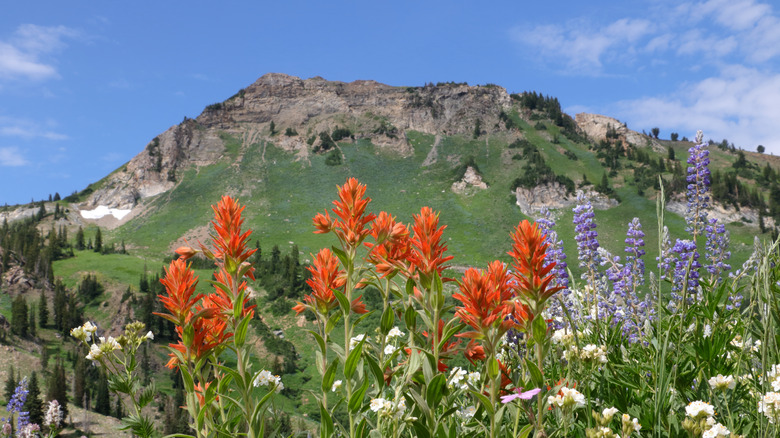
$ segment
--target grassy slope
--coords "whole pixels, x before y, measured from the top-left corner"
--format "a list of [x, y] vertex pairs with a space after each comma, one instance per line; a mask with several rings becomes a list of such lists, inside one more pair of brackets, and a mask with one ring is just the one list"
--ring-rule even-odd
[[[162, 257], [169, 254], [171, 243], [189, 230], [205, 226], [211, 218], [210, 205], [216, 203], [222, 194], [237, 195], [246, 205], [246, 223], [266, 252], [276, 243], [286, 252], [290, 242], [295, 242], [306, 256], [334, 243], [333, 237], [312, 234], [311, 217], [330, 207], [338, 186], [353, 175], [368, 186], [367, 194], [372, 198], [371, 211], [387, 210], [406, 223], [425, 204], [440, 212], [441, 222], [448, 227], [445, 233], [454, 265], [482, 265], [496, 257], [506, 261], [510, 245], [509, 232], [523, 218], [509, 191], [511, 181], [520, 174], [524, 161], [500, 159], [512, 138], [497, 136], [476, 139], [444, 136], [439, 144], [437, 163], [427, 167], [421, 167], [434, 142], [434, 136], [410, 131], [408, 136], [414, 155], [405, 158], [377, 147], [365, 140], [339, 143], [345, 159], [342, 166], [325, 166], [325, 156], [312, 155], [309, 163], [295, 162], [291, 154], [268, 144], [254, 144], [242, 149], [236, 139], [223, 135], [226, 146], [225, 159], [217, 164], [183, 172], [180, 185], [148, 202], [147, 213], [112, 232], [105, 233], [104, 242], [124, 240], [136, 248], [131, 256], [101, 256], [91, 252], [79, 252], [77, 258], [55, 262], [55, 271], [69, 285], [74, 285], [84, 271], [98, 271], [103, 279], [116, 283], [136, 286], [144, 266], [155, 272]], [[638, 195], [632, 186], [623, 186], [617, 190], [622, 202], [617, 208], [596, 212], [600, 242], [614, 253], [621, 253], [627, 222], [635, 216], [640, 218], [646, 234], [648, 268], [652, 267], [657, 253], [657, 226], [655, 202]], [[560, 136], [560, 144], [554, 145], [546, 140], [559, 132], [556, 126], [549, 126], [547, 132], [534, 130], [529, 124], [517, 119], [527, 139], [537, 145], [554, 171], [578, 181], [584, 172], [590, 181], [599, 181], [604, 171], [594, 153]], [[315, 390], [317, 386], [309, 335], [297, 325], [291, 314], [283, 318], [265, 317], [271, 329], [282, 328], [301, 354], [302, 373], [285, 377], [285, 385]], [[490, 188], [469, 196], [456, 195], [451, 190], [455, 168], [472, 155]], [[571, 210], [558, 212], [558, 229], [572, 268], [576, 271], [576, 253]], [[740, 264], [749, 256], [754, 228], [731, 226], [734, 265]], [[669, 213], [665, 218], [673, 237], [686, 237], [684, 219]], [[733, 157], [719, 155], [712, 162], [728, 164]], [[677, 156], [685, 160], [685, 148], [676, 144]], [[579, 160], [568, 160], [563, 150], [572, 150]], [[109, 318], [91, 305], [86, 311]], [[210, 275], [208, 271], [198, 272], [205, 281]], [[259, 358], [260, 366], [269, 366], [267, 359]], [[310, 411], [313, 405], [305, 403], [304, 412]], [[204, 292], [208, 286], [203, 280], [200, 286]], [[292, 406], [292, 401], [286, 400], [283, 404]]]

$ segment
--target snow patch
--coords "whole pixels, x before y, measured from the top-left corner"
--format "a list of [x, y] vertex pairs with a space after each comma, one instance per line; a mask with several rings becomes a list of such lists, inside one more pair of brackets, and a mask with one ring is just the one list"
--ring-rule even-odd
[[80, 215], [86, 219], [99, 219], [105, 216], [110, 215], [114, 216], [118, 220], [124, 219], [123, 218], [132, 211], [129, 209], [122, 209], [110, 208], [104, 205], [100, 205], [93, 210], [81, 210]]

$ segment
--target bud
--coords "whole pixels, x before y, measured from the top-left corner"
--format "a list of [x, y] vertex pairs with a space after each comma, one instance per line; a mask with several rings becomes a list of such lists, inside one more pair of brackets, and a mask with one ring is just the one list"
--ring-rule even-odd
[[175, 250], [176, 253], [180, 255], [180, 257], [184, 260], [186, 260], [194, 256], [198, 251], [191, 247], [187, 246], [181, 246]]

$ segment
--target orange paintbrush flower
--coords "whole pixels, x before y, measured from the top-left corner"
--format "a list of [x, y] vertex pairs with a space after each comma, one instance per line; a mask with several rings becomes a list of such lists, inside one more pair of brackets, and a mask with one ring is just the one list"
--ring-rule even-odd
[[[201, 308], [197, 313], [204, 316], [197, 318], [191, 322], [193, 330], [193, 336], [191, 344], [188, 346], [183, 343], [183, 330], [182, 326], [177, 326], [176, 331], [180, 340], [176, 343], [168, 344], [171, 348], [177, 350], [181, 353], [185, 360], [198, 361], [210, 353], [215, 348], [232, 336], [232, 333], [226, 332], [227, 327], [225, 321], [217, 316], [217, 312], [208, 312], [208, 308]], [[174, 353], [170, 354], [171, 359], [167, 362], [166, 367], [173, 369], [179, 364], [179, 359]]]
[[554, 294], [564, 288], [560, 286], [551, 286], [555, 276], [551, 272], [555, 265], [554, 261], [545, 266], [546, 252], [548, 245], [545, 241], [545, 237], [537, 225], [524, 220], [515, 229], [511, 235], [513, 242], [512, 250], [508, 253], [514, 260], [513, 266], [514, 270], [513, 275], [516, 281], [512, 284], [516, 294], [521, 301], [531, 309], [531, 318], [541, 313], [547, 300]]
[[204, 295], [194, 293], [198, 282], [198, 278], [183, 259], [172, 260], [169, 267], [165, 268], [166, 274], [160, 281], [165, 287], [167, 295], [158, 295], [159, 299], [165, 308], [170, 312], [169, 314], [159, 313], [154, 313], [157, 315], [167, 319], [178, 325], [184, 325], [190, 318], [192, 314], [192, 308]]
[[477, 361], [483, 361], [486, 357], [485, 352], [483, 346], [479, 345], [476, 341], [472, 339], [467, 346], [464, 352], [464, 356], [474, 365], [475, 365]]
[[487, 336], [489, 331], [494, 328], [499, 329], [495, 336], [500, 337], [511, 328], [517, 326], [518, 322], [525, 320], [527, 316], [523, 307], [513, 300], [513, 294], [509, 284], [510, 276], [506, 266], [499, 261], [494, 261], [488, 267], [487, 271], [481, 271], [474, 268], [467, 269], [461, 281], [460, 292], [453, 295], [454, 299], [460, 300], [463, 306], [457, 308], [455, 316], [473, 328], [473, 331], [458, 335], [474, 339], [481, 339]]
[[411, 274], [419, 274], [424, 283], [429, 283], [435, 272], [441, 275], [442, 271], [446, 268], [445, 263], [453, 258], [452, 256], [444, 256], [447, 246], [441, 243], [442, 235], [447, 225], [438, 226], [439, 220], [438, 213], [434, 212], [431, 208], [426, 206], [422, 208], [419, 215], [414, 215], [414, 224], [412, 227], [414, 235], [411, 241], [411, 252], [409, 256], [413, 271]]
[[241, 216], [245, 206], [241, 206], [232, 198], [228, 196], [224, 196], [216, 206], [212, 206], [216, 217], [212, 223], [215, 233], [211, 237], [215, 249], [213, 254], [216, 258], [223, 259], [230, 259], [234, 263], [236, 267], [240, 265], [254, 253], [257, 249], [247, 250], [246, 245], [251, 234], [251, 230], [242, 233], [241, 227], [244, 221]]
[[408, 227], [401, 223], [395, 221], [395, 218], [385, 212], [381, 212], [372, 224], [370, 233], [375, 241], [374, 243], [368, 242], [364, 244], [370, 249], [367, 258], [376, 268], [377, 272], [383, 277], [393, 274], [399, 271], [408, 272], [408, 264], [407, 257], [409, 256], [411, 248]]
[[305, 304], [300, 302], [293, 308], [298, 315], [306, 309], [312, 310], [316, 314], [327, 315], [327, 313], [338, 305], [332, 289], [342, 289], [346, 281], [344, 271], [339, 269], [339, 261], [329, 248], [323, 248], [314, 258], [313, 266], [307, 268], [313, 276], [305, 282], [312, 288], [312, 293], [304, 297]]
[[[214, 285], [214, 293], [208, 295], [204, 297], [204, 307], [211, 307], [219, 310], [224, 316], [232, 316], [234, 307], [234, 297], [229, 296], [222, 288]], [[234, 290], [234, 279], [223, 268], [215, 273], [215, 282], [227, 286], [227, 290]], [[251, 299], [245, 294], [243, 301], [243, 310], [242, 317], [248, 315], [253, 316], [256, 305], [249, 305]], [[243, 281], [235, 288], [239, 293], [245, 291], [247, 287], [247, 282]]]
[[333, 201], [334, 207], [332, 211], [337, 218], [332, 219], [326, 211], [325, 215], [318, 213], [314, 218], [314, 224], [317, 229], [316, 233], [326, 233], [333, 230], [344, 246], [354, 250], [366, 238], [370, 231], [367, 227], [376, 216], [372, 213], [366, 213], [366, 208], [371, 199], [365, 196], [366, 185], [360, 184], [356, 178], [349, 178], [344, 185], [338, 187], [338, 199]]

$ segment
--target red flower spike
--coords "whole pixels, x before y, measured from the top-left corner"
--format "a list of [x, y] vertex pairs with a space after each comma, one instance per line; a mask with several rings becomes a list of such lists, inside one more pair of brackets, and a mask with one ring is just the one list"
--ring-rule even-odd
[[409, 235], [409, 229], [386, 212], [381, 212], [372, 224], [370, 233], [376, 242], [363, 244], [370, 249], [367, 259], [376, 267], [377, 272], [384, 278], [399, 271], [408, 273], [409, 267], [407, 259], [411, 251]]
[[531, 309], [531, 319], [543, 310], [545, 302], [554, 294], [564, 288], [560, 286], [553, 287], [549, 284], [556, 278], [550, 273], [556, 263], [550, 263], [545, 267], [546, 253], [548, 245], [545, 241], [545, 237], [537, 225], [524, 220], [515, 229], [511, 235], [513, 242], [512, 250], [508, 253], [514, 260], [513, 266], [514, 270], [513, 274], [516, 280], [514, 284], [514, 290], [519, 299]]
[[251, 233], [250, 229], [242, 234], [241, 226], [244, 221], [241, 216], [245, 206], [241, 206], [232, 198], [228, 196], [223, 196], [217, 206], [211, 206], [215, 214], [215, 219], [212, 223], [215, 233], [211, 237], [215, 249], [214, 254], [216, 258], [226, 259], [230, 258], [237, 267], [249, 258], [257, 249], [249, 250], [245, 249]]
[[194, 275], [194, 271], [187, 265], [183, 259], [172, 260], [170, 266], [165, 269], [166, 274], [160, 281], [164, 286], [166, 290], [167, 296], [161, 295], [157, 295], [160, 301], [170, 314], [156, 313], [154, 314], [170, 320], [178, 325], [184, 325], [189, 319], [192, 313], [192, 307], [204, 296], [200, 294], [195, 295], [195, 291], [198, 281], [198, 277]]
[[459, 300], [464, 305], [457, 308], [455, 316], [473, 328], [472, 332], [463, 333], [458, 336], [474, 338], [484, 338], [492, 327], [498, 327], [498, 336], [500, 336], [526, 319], [527, 315], [523, 307], [513, 300], [513, 294], [509, 284], [510, 277], [506, 266], [499, 261], [494, 261], [488, 267], [488, 271], [482, 271], [472, 268], [467, 269], [461, 281], [460, 293], [453, 294], [453, 298]]
[[484, 348], [475, 341], [471, 340], [466, 348], [464, 352], [464, 356], [473, 364], [471, 365], [476, 365], [476, 362], [479, 361], [485, 360], [486, 356], [485, 353]]
[[[443, 232], [446, 228], [446, 225], [439, 227], [439, 215], [427, 206], [422, 208], [420, 214], [413, 216], [414, 222], [412, 228], [414, 235], [411, 241], [411, 253], [409, 256], [413, 271], [411, 274], [419, 273], [420, 276], [428, 281], [432, 278], [434, 271], [440, 275], [446, 267], [445, 263], [453, 258], [452, 256], [443, 256], [448, 247], [441, 242]], [[441, 279], [448, 282], [451, 279]]]
[[339, 239], [345, 246], [354, 249], [367, 237], [370, 231], [367, 227], [376, 217], [373, 213], [366, 214], [366, 208], [371, 199], [365, 196], [366, 185], [360, 184], [356, 178], [349, 178], [344, 185], [338, 187], [338, 199], [332, 202], [336, 206], [332, 210], [336, 217], [332, 220], [326, 211], [325, 215], [318, 213], [314, 218], [314, 224], [317, 229], [316, 233], [326, 233], [330, 231], [335, 232]]
[[198, 251], [188, 246], [181, 246], [175, 250], [175, 253], [179, 254], [182, 260], [186, 260], [194, 256]]
[[338, 305], [332, 290], [343, 288], [346, 281], [344, 271], [339, 269], [339, 262], [337, 257], [327, 248], [323, 248], [314, 258], [313, 266], [307, 268], [313, 276], [305, 282], [312, 288], [312, 293], [304, 297], [305, 304], [300, 302], [293, 308], [298, 315], [306, 309], [311, 310], [322, 315], [327, 315], [327, 313]]

